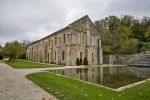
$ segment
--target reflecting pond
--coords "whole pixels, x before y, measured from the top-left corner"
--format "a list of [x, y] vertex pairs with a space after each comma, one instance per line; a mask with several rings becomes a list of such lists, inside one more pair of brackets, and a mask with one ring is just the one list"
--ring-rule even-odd
[[123, 86], [136, 82], [143, 80], [149, 77], [150, 70], [148, 73], [146, 73], [142, 70], [138, 68], [134, 67], [117, 66], [104, 67], [96, 66], [95, 67], [81, 68], [75, 68], [65, 69], [49, 70], [50, 72], [58, 74], [63, 75], [77, 79], [101, 85], [106, 86], [111, 88], [115, 88], [115, 89], [120, 87]]

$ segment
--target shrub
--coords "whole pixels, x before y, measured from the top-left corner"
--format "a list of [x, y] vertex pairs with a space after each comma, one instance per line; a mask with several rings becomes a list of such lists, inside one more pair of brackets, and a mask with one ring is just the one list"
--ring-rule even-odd
[[145, 51], [146, 49], [150, 49], [150, 42], [140, 42], [139, 47], [140, 52], [141, 51]]
[[82, 65], [82, 59], [80, 59], [80, 65]]
[[0, 53], [0, 60], [3, 60], [3, 57]]
[[79, 67], [80, 63], [79, 58], [77, 58], [76, 62], [76, 66], [77, 64]]
[[26, 53], [24, 53], [20, 55], [17, 57], [20, 59], [26, 59]]
[[83, 61], [84, 65], [88, 65], [88, 61], [86, 57], [84, 59], [84, 63]]

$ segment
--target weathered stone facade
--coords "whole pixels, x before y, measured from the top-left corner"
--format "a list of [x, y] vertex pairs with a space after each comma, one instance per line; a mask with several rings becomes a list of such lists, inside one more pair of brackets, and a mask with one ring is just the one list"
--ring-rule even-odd
[[103, 57], [103, 63], [106, 64], [132, 64], [136, 62], [140, 61], [148, 57], [150, 57], [150, 50], [145, 50], [147, 51], [143, 51], [141, 52], [136, 54], [126, 55], [114, 55], [104, 54]]
[[66, 27], [40, 40], [34, 42], [28, 46], [27, 53], [27, 58], [29, 61], [33, 61], [47, 63], [51, 63], [65, 65], [76, 65], [76, 60], [78, 57], [83, 64], [84, 57], [85, 58], [86, 56], [88, 60], [90, 65], [97, 64], [102, 64], [102, 50], [101, 45], [100, 34], [97, 30], [92, 22], [88, 16], [87, 15], [70, 24]]

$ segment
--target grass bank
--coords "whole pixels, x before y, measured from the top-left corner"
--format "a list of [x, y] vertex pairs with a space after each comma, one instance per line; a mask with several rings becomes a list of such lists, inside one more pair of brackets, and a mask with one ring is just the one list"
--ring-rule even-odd
[[104, 88], [104, 87], [94, 85], [83, 82], [73, 79], [67, 77], [61, 76], [54, 74], [46, 72], [42, 72], [38, 73], [35, 73], [27, 75], [27, 79], [28, 78], [33, 81], [38, 85], [48, 92], [49, 93], [54, 95], [61, 100], [149, 100], [150, 98], [150, 94], [149, 96], [150, 90], [150, 81], [148, 81], [144, 83], [133, 87], [119, 92]]
[[14, 68], [44, 68], [57, 67], [63, 67], [61, 65], [47, 64], [38, 63], [34, 62], [29, 62], [25, 60], [17, 59], [19, 60], [14, 61], [16, 62], [10, 61], [4, 61], [5, 63], [13, 67]]

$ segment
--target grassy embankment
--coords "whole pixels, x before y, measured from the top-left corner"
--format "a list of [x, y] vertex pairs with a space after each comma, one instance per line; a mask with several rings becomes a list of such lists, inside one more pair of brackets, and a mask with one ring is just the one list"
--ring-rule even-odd
[[129, 88], [119, 92], [104, 88], [104, 87], [94, 85], [90, 84], [80, 81], [66, 77], [46, 72], [41, 72], [39, 73], [35, 73], [27, 75], [27, 79], [28, 78], [33, 81], [49, 93], [54, 95], [61, 100], [150, 100], [150, 81], [148, 81], [142, 84], [135, 86], [131, 88]]
[[5, 63], [13, 67], [14, 68], [44, 68], [57, 67], [63, 67], [61, 65], [49, 64], [45, 64], [33, 62], [29, 62], [25, 60], [17, 59], [19, 60], [14, 61], [16, 62], [10, 61], [4, 61]]

